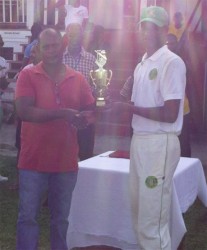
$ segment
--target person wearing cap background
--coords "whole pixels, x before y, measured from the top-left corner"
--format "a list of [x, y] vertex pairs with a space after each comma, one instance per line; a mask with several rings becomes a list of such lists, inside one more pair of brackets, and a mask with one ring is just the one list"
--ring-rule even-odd
[[144, 250], [171, 250], [171, 240], [169, 232], [169, 220], [172, 185], [172, 178], [180, 157], [180, 147], [178, 137], [182, 127], [183, 117], [183, 107], [185, 91], [186, 77], [186, 70], [185, 65], [181, 58], [169, 50], [165, 44], [168, 27], [168, 14], [163, 8], [155, 6], [150, 6], [143, 10], [140, 23], [146, 50], [141, 62], [136, 67], [134, 73], [134, 81], [131, 100], [131, 103], [127, 103], [117, 102], [113, 104], [113, 108], [114, 112], [131, 112], [133, 115], [132, 123], [133, 133], [130, 151], [130, 175], [129, 179], [130, 189], [130, 196], [132, 211], [132, 219], [139, 247]]

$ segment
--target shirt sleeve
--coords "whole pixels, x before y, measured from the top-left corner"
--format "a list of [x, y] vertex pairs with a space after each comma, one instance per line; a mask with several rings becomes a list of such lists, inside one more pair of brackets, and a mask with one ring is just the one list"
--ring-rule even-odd
[[89, 17], [88, 13], [88, 9], [84, 6], [82, 6], [82, 14], [83, 18], [88, 18]]
[[30, 49], [30, 45], [31, 44], [27, 45], [26, 49], [25, 47], [24, 56], [25, 58], [29, 58], [30, 57], [30, 53], [31, 47]]
[[15, 99], [16, 99], [20, 97], [26, 96], [31, 97], [35, 97], [34, 87], [33, 89], [32, 84], [29, 75], [30, 69], [23, 69], [20, 73], [18, 77], [17, 83], [16, 84]]
[[184, 63], [181, 58], [177, 57], [177, 58], [170, 61], [166, 66], [163, 71], [163, 75], [161, 80], [160, 83], [160, 90], [163, 97], [164, 101], [175, 99], [181, 99], [183, 98], [185, 94], [186, 78], [186, 68]]
[[26, 58], [30, 58], [30, 55], [32, 47], [36, 44], [37, 44], [37, 40], [34, 40], [34, 41], [27, 45], [24, 52], [24, 57]]
[[133, 76], [129, 76], [131, 77], [128, 77], [123, 86], [121, 90], [120, 91], [120, 95], [124, 97], [125, 99], [130, 100], [131, 98], [133, 85], [134, 81], [134, 77]]
[[93, 98], [92, 92], [90, 86], [86, 80], [84, 76], [81, 76], [81, 87], [80, 85], [81, 91], [81, 107], [82, 109], [86, 106], [93, 104], [95, 101], [94, 96]]

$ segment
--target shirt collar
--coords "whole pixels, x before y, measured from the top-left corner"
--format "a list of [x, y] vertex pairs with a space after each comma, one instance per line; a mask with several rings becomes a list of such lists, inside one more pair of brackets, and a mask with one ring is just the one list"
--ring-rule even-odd
[[163, 46], [157, 50], [154, 54], [149, 57], [147, 57], [147, 53], [145, 53], [142, 59], [142, 62], [147, 59], [154, 61], [158, 60], [158, 59], [160, 56], [168, 51], [167, 45], [165, 45]]
[[[48, 77], [47, 73], [45, 72], [42, 65], [43, 65], [43, 62], [41, 62], [34, 67], [33, 68], [34, 72], [38, 74], [41, 74], [47, 77]], [[71, 68], [69, 66], [65, 65], [66, 67], [66, 72], [64, 80], [65, 79], [70, 78], [70, 77], [74, 77], [75, 75], [75, 71]]]
[[[83, 57], [86, 57], [86, 50], [82, 47], [81, 46], [81, 50], [79, 55]], [[68, 55], [66, 56], [71, 56], [70, 52], [69, 51], [67, 47], [63, 55], [63, 56]]]

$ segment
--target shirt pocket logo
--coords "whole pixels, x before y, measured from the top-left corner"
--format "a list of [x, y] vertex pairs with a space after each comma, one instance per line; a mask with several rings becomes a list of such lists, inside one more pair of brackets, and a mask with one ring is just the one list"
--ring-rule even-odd
[[155, 80], [156, 79], [158, 74], [158, 70], [155, 68], [154, 68], [150, 71], [149, 76], [150, 81], [151, 80]]

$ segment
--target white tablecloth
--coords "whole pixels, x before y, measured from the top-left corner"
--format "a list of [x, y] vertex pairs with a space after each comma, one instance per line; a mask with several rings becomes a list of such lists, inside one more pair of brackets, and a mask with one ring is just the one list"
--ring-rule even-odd
[[[104, 245], [116, 247], [124, 249], [137, 249], [136, 240], [132, 226], [128, 188], [129, 159], [108, 158], [110, 151], [79, 163], [79, 171], [77, 183], [74, 191], [69, 219], [69, 227], [67, 236], [67, 240], [69, 249], [76, 247], [80, 247], [96, 245]], [[172, 199], [170, 226], [172, 241], [172, 249], [176, 250], [186, 231], [186, 229], [182, 215], [193, 203], [198, 196], [206, 207], [207, 205], [207, 187], [201, 162], [197, 159], [189, 158], [181, 158], [177, 168], [173, 179], [174, 183]]]

